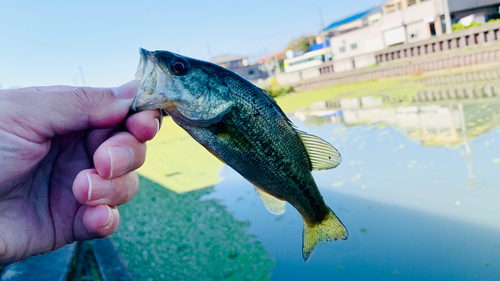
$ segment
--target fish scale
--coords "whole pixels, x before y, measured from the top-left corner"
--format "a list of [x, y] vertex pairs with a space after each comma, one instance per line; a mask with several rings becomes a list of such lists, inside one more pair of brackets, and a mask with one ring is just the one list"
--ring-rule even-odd
[[[155, 108], [162, 108], [191, 136], [213, 154], [232, 168], [255, 186], [268, 210], [276, 214], [284, 212], [286, 200], [300, 213], [304, 220], [303, 245], [303, 259], [307, 260], [314, 247], [321, 242], [347, 238], [347, 231], [338, 218], [325, 203], [311, 174], [312, 169], [330, 169], [338, 165], [341, 160], [340, 155], [336, 149], [322, 139], [297, 130], [269, 94], [255, 86], [235, 73], [214, 64], [185, 57], [166, 51], [151, 52], [141, 49], [141, 62], [138, 77], [141, 81], [140, 89], [131, 108], [137, 111]], [[149, 75], [158, 75], [157, 84], [152, 89]]]

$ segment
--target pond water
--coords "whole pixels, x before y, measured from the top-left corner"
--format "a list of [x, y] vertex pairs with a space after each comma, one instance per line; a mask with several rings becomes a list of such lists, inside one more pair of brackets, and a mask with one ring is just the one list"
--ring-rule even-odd
[[[303, 221], [297, 211], [288, 203], [284, 215], [276, 216], [268, 212], [251, 184], [226, 165], [220, 170], [221, 181], [209, 189], [179, 194], [161, 190], [149, 200], [151, 193], [140, 191], [150, 206], [160, 202], [162, 197], [176, 196], [158, 213], [138, 224], [152, 229], [141, 237], [129, 236], [138, 229], [132, 222], [151, 209], [143, 210], [138, 207], [142, 199], [121, 209], [125, 226], [119, 230], [115, 238], [135, 277], [141, 276], [147, 267], [157, 274], [173, 280], [189, 279], [208, 280], [212, 279], [285, 280], [500, 280], [500, 98], [494, 97], [440, 101], [416, 102], [407, 105], [389, 104], [376, 97], [321, 102], [290, 114], [292, 121], [302, 130], [321, 137], [334, 145], [342, 154], [343, 160], [340, 166], [332, 170], [312, 172], [326, 202], [350, 231], [348, 240], [321, 244], [316, 248], [307, 262], [303, 261], [301, 253]], [[217, 246], [218, 251], [228, 248], [228, 260], [237, 259], [232, 265], [214, 257], [213, 248], [200, 240], [200, 235], [188, 239], [188, 233], [204, 229], [202, 236], [215, 229], [224, 229], [224, 238], [219, 233], [206, 241], [224, 240], [226, 244]], [[191, 204], [202, 209], [188, 211], [186, 225], [170, 221], [156, 222], [166, 216], [176, 216], [172, 204], [192, 196]], [[233, 228], [217, 220], [207, 227], [211, 212], [218, 213], [219, 207], [224, 216], [247, 224], [238, 226], [241, 231], [238, 237], [225, 234]], [[180, 238], [165, 245], [161, 242], [163, 238], [180, 231], [184, 231]], [[195, 275], [196, 270], [203, 271], [212, 270], [211, 275]], [[234, 268], [233, 272], [217, 275], [223, 268]], [[137, 250], [138, 241], [144, 237], [143, 248]], [[154, 229], [156, 225], [167, 224], [167, 229]], [[166, 258], [161, 257], [160, 248], [169, 253]], [[207, 256], [193, 259], [193, 255], [201, 255], [206, 250]], [[184, 268], [175, 272], [169, 271], [175, 266]], [[154, 249], [148, 249], [148, 244], [156, 245]], [[265, 273], [256, 276], [257, 271]]]
[[[216, 198], [232, 212], [236, 218], [252, 222], [247, 232], [257, 235], [276, 262], [272, 280], [378, 280], [396, 279], [401, 280], [500, 280], [500, 126], [500, 104], [498, 100], [479, 100], [469, 103], [429, 104], [408, 107], [396, 106], [377, 108], [309, 110], [294, 113], [301, 118], [293, 120], [300, 129], [319, 136], [333, 144], [343, 154], [343, 163], [334, 170], [313, 172], [315, 178], [326, 202], [342, 220], [351, 233], [348, 240], [319, 245], [306, 264], [301, 258], [302, 218], [289, 204], [285, 213], [278, 217], [267, 212], [252, 187], [229, 167], [224, 167], [221, 174], [224, 178], [206, 198]], [[477, 134], [472, 137], [467, 136], [467, 130]], [[475, 130], [478, 126], [482, 126], [480, 135]]]

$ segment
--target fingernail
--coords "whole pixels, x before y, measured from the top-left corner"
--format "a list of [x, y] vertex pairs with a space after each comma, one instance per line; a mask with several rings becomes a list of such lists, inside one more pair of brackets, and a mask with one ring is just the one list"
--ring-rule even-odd
[[106, 206], [108, 209], [108, 217], [105, 223], [102, 227], [104, 229], [109, 227], [113, 223], [115, 216], [115, 212], [111, 207], [106, 205]]
[[160, 127], [160, 123], [159, 119], [155, 118], [154, 120], [155, 120], [156, 129], [154, 134], [153, 137], [154, 138], [158, 132]]
[[91, 175], [91, 173], [87, 173], [87, 177], [89, 186], [88, 194], [88, 198], [86, 202], [89, 202], [106, 198], [111, 192], [113, 188], [114, 182], [113, 180], [108, 180], [100, 181], [99, 188], [94, 188], [93, 184], [92, 177], [100, 177], [97, 175]]
[[93, 189], [92, 182], [90, 176], [89, 172], [88, 174], [87, 172], [88, 186], [88, 197], [87, 201], [90, 201], [91, 200], [92, 190]]
[[117, 176], [127, 173], [133, 162], [133, 154], [130, 148], [123, 146], [118, 147], [109, 147], [108, 152], [110, 159], [110, 173], [109, 178], [112, 178], [113, 176]]
[[114, 88], [111, 89], [117, 98], [122, 99], [131, 99], [135, 97], [137, 93], [139, 84], [141, 82], [138, 80], [133, 80], [129, 82], [118, 87]]

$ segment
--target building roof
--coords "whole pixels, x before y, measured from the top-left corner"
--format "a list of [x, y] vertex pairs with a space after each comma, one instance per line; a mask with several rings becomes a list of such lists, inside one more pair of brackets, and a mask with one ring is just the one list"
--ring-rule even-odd
[[246, 56], [230, 55], [222, 55], [224, 56], [219, 56], [215, 57], [210, 60], [213, 63], [218, 64], [222, 64], [224, 63], [233, 61], [242, 60], [247, 58]]
[[361, 19], [373, 10], [373, 8], [370, 9], [362, 12], [343, 19], [332, 23], [323, 30], [323, 31], [327, 31], [329, 30], [340, 26], [354, 21], [360, 19]]

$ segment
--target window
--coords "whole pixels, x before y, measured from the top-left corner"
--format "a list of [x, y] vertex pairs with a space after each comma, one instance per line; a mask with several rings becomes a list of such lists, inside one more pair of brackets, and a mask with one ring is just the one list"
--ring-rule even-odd
[[353, 50], [357, 49], [357, 43], [353, 43], [352, 45], [351, 43], [351, 49]]
[[415, 0], [407, 0], [407, 6], [411, 6], [417, 4], [417, 1]]
[[343, 46], [339, 48], [339, 52], [341, 53], [345, 52], [345, 47]]
[[253, 75], [254, 74], [254, 70], [249, 70], [248, 73], [248, 75]]
[[289, 63], [289, 66], [297, 65], [303, 63], [315, 60], [320, 60], [324, 61], [325, 60], [324, 55], [320, 54], [322, 55], [315, 55], [317, 56], [307, 58], [292, 62]]
[[396, 9], [394, 4], [386, 6], [386, 13], [390, 13], [395, 11]]

